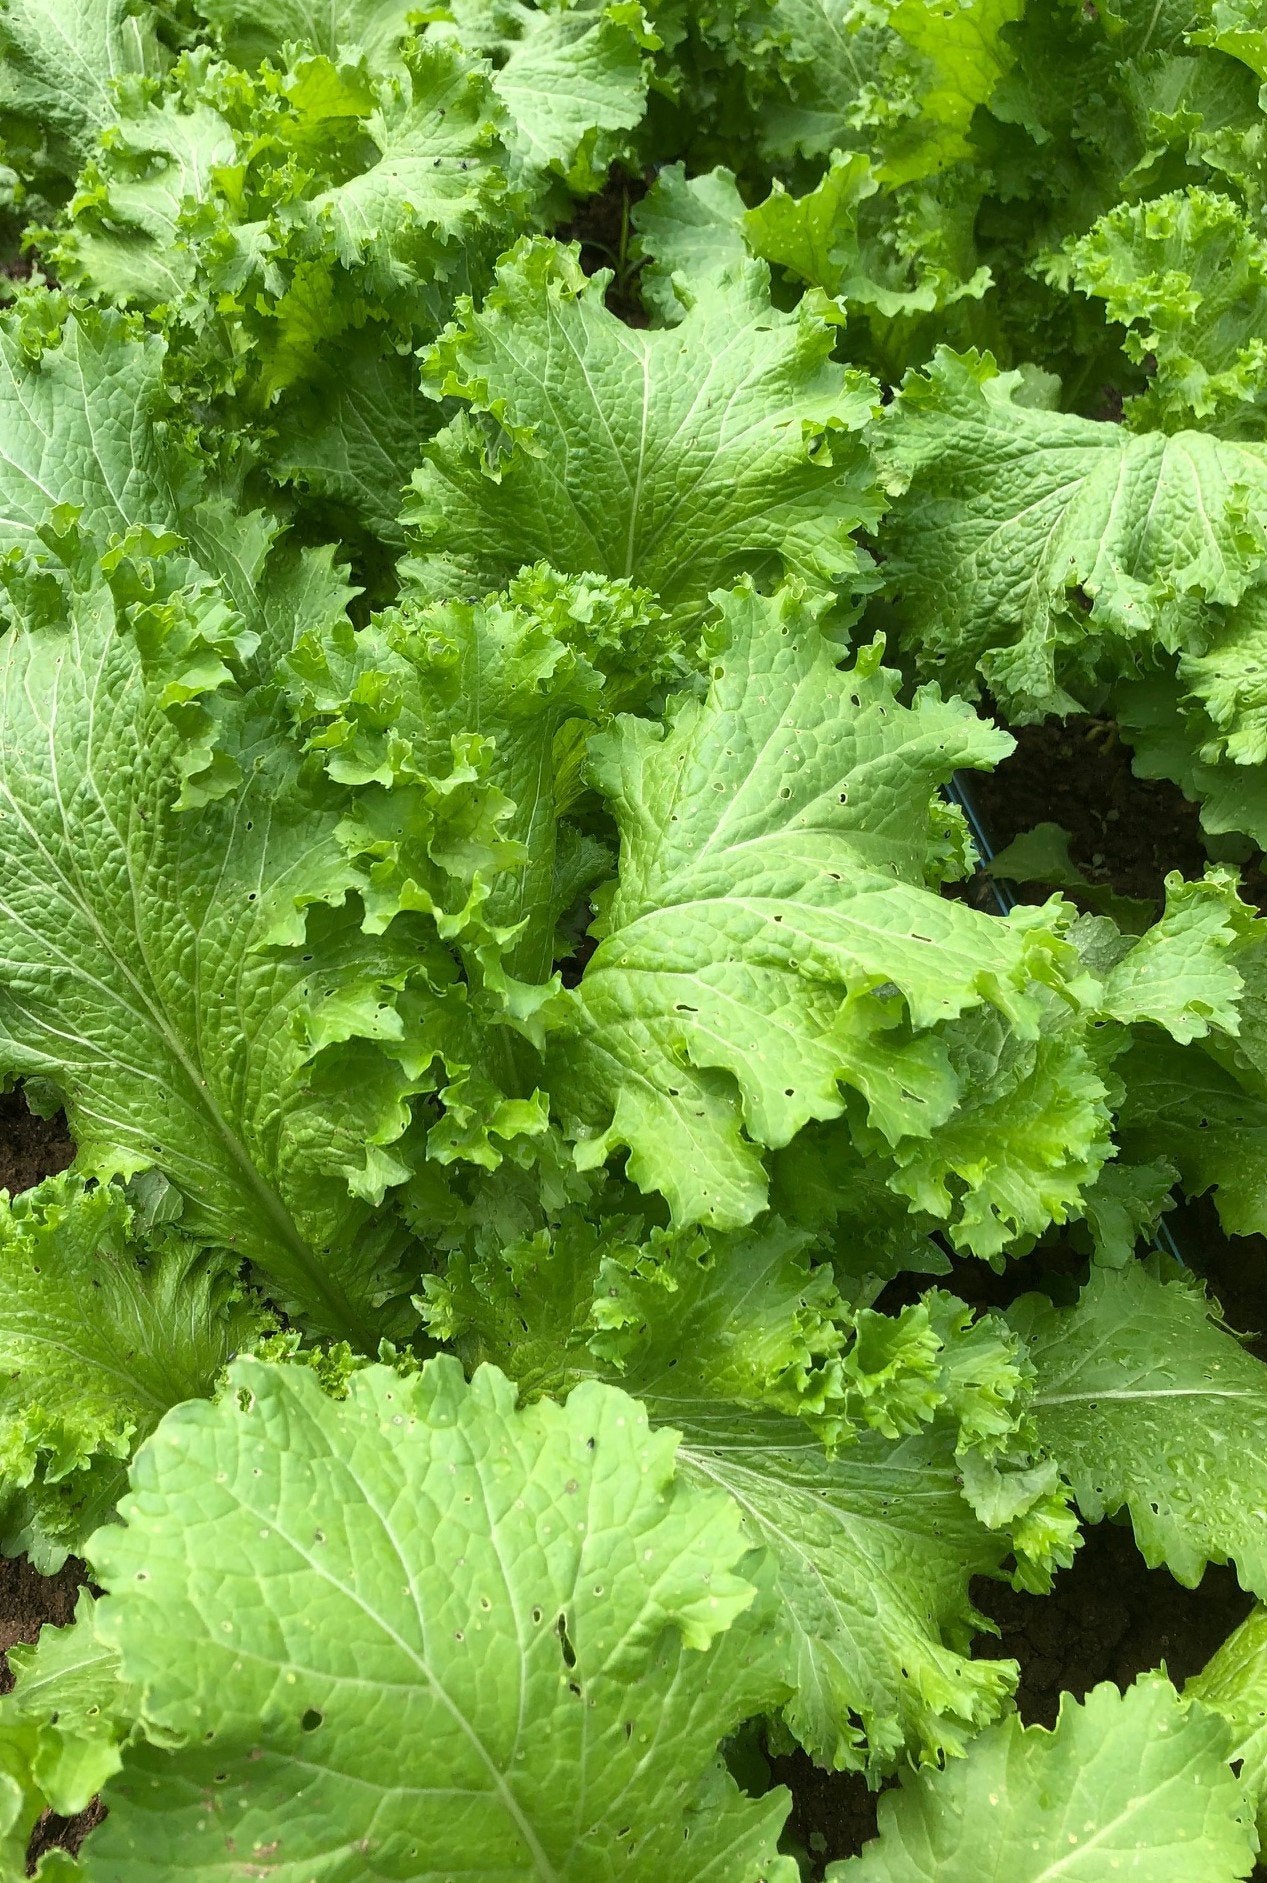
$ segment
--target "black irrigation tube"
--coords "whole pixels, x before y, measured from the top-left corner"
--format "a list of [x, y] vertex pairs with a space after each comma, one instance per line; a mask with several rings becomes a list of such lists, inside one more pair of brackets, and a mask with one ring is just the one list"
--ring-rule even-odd
[[[956, 773], [944, 789], [944, 795], [963, 812], [973, 837], [978, 857], [977, 870], [984, 875], [987, 865], [993, 862], [996, 852], [974, 803], [963, 775]], [[993, 901], [999, 914], [1006, 915], [1018, 902], [1014, 887], [1007, 879], [989, 875], [988, 880]], [[1154, 1245], [1184, 1269], [1189, 1267], [1169, 1226], [1162, 1217], [1154, 1232]]]

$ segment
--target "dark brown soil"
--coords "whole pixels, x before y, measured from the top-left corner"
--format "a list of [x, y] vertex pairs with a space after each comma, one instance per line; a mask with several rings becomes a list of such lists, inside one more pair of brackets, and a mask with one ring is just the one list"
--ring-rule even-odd
[[[1012, 729], [1018, 749], [991, 774], [968, 773], [962, 779], [995, 850], [1002, 848], [1018, 835], [1044, 821], [1061, 824], [1071, 835], [1071, 856], [1092, 881], [1109, 884], [1123, 895], [1162, 901], [1165, 875], [1174, 869], [1188, 877], [1201, 876], [1207, 861], [1196, 809], [1167, 781], [1140, 780], [1131, 770], [1131, 755], [1111, 721], [1077, 718]], [[1259, 869], [1246, 870], [1248, 894], [1264, 888]], [[1021, 889], [1022, 899], [1041, 898], [1042, 891]]]
[[55, 1849], [65, 1849], [73, 1855], [78, 1853], [87, 1836], [106, 1816], [105, 1806], [97, 1799], [75, 1817], [68, 1819], [50, 1811], [45, 1813], [37, 1824], [28, 1845], [27, 1856], [27, 1876], [33, 1876], [39, 1860], [46, 1852]]
[[43, 1119], [30, 1111], [22, 1088], [0, 1095], [0, 1188], [13, 1195], [32, 1187], [43, 1179], [67, 1168], [75, 1156], [75, 1147], [68, 1134], [64, 1117], [61, 1113]]
[[1183, 1589], [1165, 1569], [1147, 1570], [1128, 1526], [1107, 1522], [1090, 1528], [1072, 1566], [1058, 1575], [1051, 1595], [1019, 1594], [1003, 1584], [983, 1580], [973, 1585], [973, 1599], [1001, 1628], [1000, 1638], [983, 1637], [977, 1644], [977, 1658], [1014, 1657], [1022, 1668], [1016, 1706], [1026, 1724], [1054, 1725], [1062, 1690], [1079, 1698], [1100, 1681], [1111, 1680], [1125, 1689], [1141, 1672], [1164, 1664], [1176, 1686], [1198, 1671], [1253, 1607], [1253, 1598], [1242, 1591], [1231, 1568], [1210, 1566], [1197, 1590]]
[[87, 1580], [86, 1566], [78, 1559], [70, 1557], [58, 1575], [42, 1577], [24, 1557], [0, 1559], [0, 1693], [9, 1692], [14, 1682], [8, 1664], [8, 1650], [19, 1643], [34, 1643], [45, 1621], [57, 1627], [67, 1625], [71, 1620], [80, 1589]]
[[[0, 1559], [0, 1694], [10, 1690], [15, 1680], [8, 1664], [8, 1650], [20, 1642], [34, 1643], [43, 1625], [64, 1626], [71, 1622], [80, 1589], [88, 1580], [85, 1564], [71, 1557], [59, 1573], [51, 1577], [40, 1576], [25, 1558]], [[27, 1851], [27, 1873], [32, 1875], [38, 1858], [51, 1849], [63, 1848], [74, 1854], [105, 1813], [99, 1801], [95, 1801], [83, 1812], [67, 1819], [46, 1811], [34, 1829]]]
[[629, 213], [648, 191], [653, 175], [639, 176], [613, 172], [602, 191], [577, 203], [571, 221], [554, 232], [561, 242], [580, 242], [580, 264], [587, 275], [605, 267], [614, 273], [605, 297], [609, 309], [631, 327], [644, 328], [650, 324], [637, 288], [637, 268], [630, 259], [632, 232]]
[[[1016, 1706], [1026, 1724], [1054, 1725], [1062, 1690], [1081, 1698], [1094, 1685], [1109, 1679], [1125, 1689], [1141, 1672], [1164, 1664], [1177, 1686], [1198, 1670], [1253, 1606], [1230, 1569], [1210, 1567], [1197, 1590], [1182, 1589], [1165, 1570], [1146, 1569], [1128, 1528], [1106, 1523], [1091, 1528], [1072, 1566], [1058, 1575], [1051, 1595], [1019, 1595], [1004, 1584], [979, 1579], [972, 1587], [973, 1601], [1000, 1629], [999, 1637], [979, 1636], [975, 1650], [978, 1658], [1014, 1658], [1022, 1671]], [[794, 1799], [789, 1835], [812, 1857], [814, 1878], [831, 1862], [855, 1854], [875, 1834], [877, 1797], [859, 1776], [821, 1773], [801, 1754], [772, 1761], [775, 1779], [792, 1787]]]

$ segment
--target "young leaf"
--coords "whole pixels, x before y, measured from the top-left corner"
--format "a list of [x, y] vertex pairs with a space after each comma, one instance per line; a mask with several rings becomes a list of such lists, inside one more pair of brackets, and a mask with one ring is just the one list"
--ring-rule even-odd
[[1161, 1156], [1178, 1168], [1185, 1191], [1192, 1196], [1213, 1188], [1220, 1218], [1232, 1234], [1261, 1233], [1267, 1225], [1267, 956], [1262, 942], [1252, 939], [1234, 950], [1231, 959], [1244, 986], [1234, 1034], [1210, 1033], [1197, 1052], [1184, 1052], [1171, 1042], [1142, 1031], [1115, 1067], [1125, 1083], [1125, 1097], [1120, 1116], [1120, 1136], [1131, 1161], [1146, 1162]]
[[977, 1739], [967, 1760], [909, 1778], [879, 1806], [880, 1836], [857, 1858], [828, 1868], [829, 1883], [1042, 1883], [1057, 1876], [1065, 1883], [1102, 1883], [1119, 1869], [1147, 1883], [1229, 1883], [1250, 1876], [1257, 1844], [1244, 1789], [1228, 1767], [1232, 1739], [1226, 1724], [1201, 1706], [1184, 1704], [1164, 1676], [1145, 1676], [1123, 1695], [1108, 1682], [1093, 1689], [1081, 1704], [1065, 1694], [1053, 1732], [1008, 1719]]
[[1037, 1376], [1033, 1410], [1040, 1442], [1072, 1483], [1081, 1513], [1092, 1523], [1127, 1509], [1141, 1553], [1151, 1568], [1163, 1562], [1181, 1583], [1195, 1588], [1208, 1562], [1234, 1562], [1243, 1588], [1267, 1595], [1267, 1552], [1260, 1513], [1267, 1502], [1267, 1471], [1261, 1439], [1267, 1417], [1267, 1368], [1219, 1325], [1201, 1289], [1183, 1276], [1165, 1282], [1135, 1263], [1117, 1270], [1095, 1269], [1075, 1308], [1054, 1309], [1033, 1295], [1011, 1311], [1011, 1321], [1025, 1339]]
[[126, 1459], [170, 1407], [212, 1391], [228, 1358], [271, 1327], [271, 1319], [235, 1285], [236, 1260], [205, 1256], [170, 1229], [141, 1238], [123, 1191], [113, 1184], [89, 1188], [70, 1175], [54, 1178], [11, 1201], [0, 1195], [0, 1459], [6, 1549], [26, 1548], [49, 1573], [106, 1518], [123, 1487]]
[[[255, 1852], [276, 1851], [296, 1875], [339, 1865], [354, 1851], [358, 1876], [446, 1876], [478, 1859], [488, 1872], [601, 1879], [620, 1872], [677, 1883], [794, 1883], [795, 1864], [774, 1854], [787, 1794], [746, 1799], [718, 1762], [718, 1741], [782, 1692], [739, 1515], [729, 1503], [682, 1480], [672, 1433], [652, 1433], [634, 1401], [597, 1383], [579, 1387], [566, 1404], [517, 1409], [514, 1386], [489, 1367], [468, 1386], [453, 1359], [435, 1359], [410, 1379], [379, 1366], [353, 1375], [342, 1404], [327, 1399], [306, 1369], [239, 1362], [224, 1401], [181, 1408], [137, 1457], [122, 1526], [98, 1533], [92, 1563], [111, 1594], [97, 1613], [101, 1636], [118, 1649], [123, 1677], [142, 1691], [141, 1727], [152, 1743], [131, 1752], [106, 1793], [110, 1815], [87, 1847], [91, 1883], [137, 1883], [187, 1870], [228, 1883]], [[382, 1761], [382, 1720], [389, 1715], [400, 1758]], [[207, 1785], [224, 1807], [206, 1811]]]

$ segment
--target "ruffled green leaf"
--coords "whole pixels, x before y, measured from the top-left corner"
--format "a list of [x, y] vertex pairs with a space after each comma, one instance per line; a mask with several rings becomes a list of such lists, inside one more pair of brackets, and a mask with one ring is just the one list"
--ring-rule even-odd
[[[703, 289], [735, 270], [752, 255], [744, 224], [746, 210], [732, 171], [721, 167], [687, 180], [683, 163], [664, 166], [646, 196], [636, 205], [631, 215], [640, 262], [639, 287], [645, 304], [665, 326], [678, 324]], [[686, 291], [679, 295], [673, 285], [675, 275], [681, 277]]]
[[[390, 1148], [409, 1124], [406, 1076], [370, 1048], [317, 1062], [322, 1047], [350, 1037], [320, 1010], [402, 966], [366, 945], [350, 915], [316, 924], [306, 937], [295, 912], [347, 879], [330, 818], [306, 800], [269, 691], [229, 703], [213, 750], [223, 774], [184, 811], [176, 803], [189, 777], [189, 731], [180, 714], [199, 698], [172, 701], [172, 669], [146, 645], [144, 630], [164, 624], [100, 580], [63, 590], [52, 618], [22, 618], [0, 644], [0, 874], [0, 1062], [9, 1073], [46, 1079], [66, 1102], [83, 1172], [103, 1178], [158, 1167], [185, 1196], [187, 1230], [256, 1263], [283, 1301], [304, 1305], [327, 1331], [372, 1343], [401, 1233], [369, 1207], [409, 1169]], [[205, 721], [195, 719], [193, 751], [205, 752]]]
[[1267, 1554], [1262, 1533], [1267, 1481], [1260, 1437], [1267, 1412], [1267, 1368], [1220, 1326], [1201, 1289], [1183, 1276], [1163, 1282], [1139, 1264], [1113, 1270], [1095, 1269], [1075, 1308], [1055, 1309], [1032, 1296], [1010, 1312], [1038, 1375], [1033, 1410], [1042, 1445], [1061, 1465], [1089, 1522], [1128, 1510], [1141, 1553], [1151, 1568], [1163, 1562], [1180, 1582], [1195, 1588], [1209, 1562], [1234, 1562], [1244, 1588], [1267, 1594]]
[[806, 308], [784, 315], [770, 307], [764, 270], [753, 265], [697, 302], [673, 331], [636, 332], [606, 310], [603, 275], [586, 279], [572, 250], [524, 240], [498, 266], [498, 284], [478, 311], [468, 305], [424, 362], [424, 382], [436, 397], [458, 397], [470, 408], [427, 445], [409, 511], [419, 549], [410, 574], [425, 593], [445, 595], [500, 587], [524, 565], [544, 559], [561, 571], [627, 579], [650, 590], [685, 631], [699, 621], [711, 589], [749, 572], [768, 582], [792, 572], [819, 588], [847, 587], [860, 562], [850, 533], [875, 514], [866, 450], [856, 435], [871, 415], [874, 388], [862, 375], [831, 363], [831, 326]]
[[[1267, 772], [1257, 764], [1241, 764], [1222, 755], [1225, 739], [1246, 750], [1255, 750], [1259, 736], [1255, 622], [1261, 608], [1253, 589], [1231, 614], [1231, 626], [1213, 625], [1213, 644], [1206, 655], [1184, 657], [1193, 687], [1201, 690], [1224, 718], [1225, 735], [1175, 676], [1159, 672], [1118, 686], [1115, 700], [1118, 722], [1133, 751], [1133, 769], [1143, 778], [1166, 778], [1177, 784], [1186, 798], [1199, 804], [1202, 827], [1212, 835], [1243, 831], [1261, 846], [1267, 843]], [[1249, 658], [1242, 662], [1235, 651], [1243, 629]]]
[[831, 1883], [1034, 1883], [1057, 1874], [1071, 1883], [1100, 1883], [1118, 1868], [1148, 1883], [1172, 1883], [1179, 1874], [1193, 1883], [1228, 1883], [1251, 1875], [1257, 1843], [1244, 1789], [1228, 1765], [1232, 1738], [1224, 1722], [1203, 1707], [1182, 1702], [1165, 1677], [1149, 1675], [1122, 1694], [1109, 1682], [1094, 1688], [1080, 1704], [1065, 1694], [1054, 1731], [1022, 1726], [1014, 1716], [980, 1737], [967, 1759], [938, 1772], [916, 1774], [879, 1804], [880, 1835], [858, 1858], [828, 1868]]
[[1031, 1374], [1017, 1341], [994, 1316], [974, 1322], [964, 1305], [935, 1291], [898, 1316], [845, 1312], [826, 1268], [806, 1260], [806, 1237], [777, 1222], [739, 1236], [641, 1234], [637, 1223], [601, 1232], [575, 1220], [506, 1251], [454, 1252], [443, 1276], [427, 1279], [427, 1316], [432, 1333], [453, 1340], [471, 1365], [488, 1359], [513, 1367], [525, 1393], [560, 1392], [594, 1371], [640, 1396], [654, 1420], [686, 1434], [685, 1470], [737, 1497], [751, 1540], [772, 1550], [794, 1694], [781, 1715], [792, 1732], [824, 1764], [881, 1773], [903, 1753], [930, 1758], [961, 1749], [970, 1730], [995, 1716], [1013, 1686], [1012, 1666], [966, 1659], [977, 1616], [966, 1596], [970, 1575], [998, 1573], [1009, 1548], [1038, 1587], [1052, 1562], [1067, 1561], [1075, 1535], [1053, 1467], [1032, 1462], [1027, 1410]]
[[888, 582], [916, 660], [971, 691], [984, 680], [1012, 712], [1027, 718], [1077, 710], [1077, 689], [1165, 648], [1199, 641], [1208, 603], [1236, 603], [1253, 581], [1267, 545], [1267, 459], [1258, 447], [1224, 442], [1198, 432], [1136, 434], [1023, 404], [1020, 374], [999, 375], [991, 359], [942, 351], [926, 377], [909, 376], [885, 426], [882, 455], [899, 498], [886, 537]]
[[766, 1196], [761, 1148], [785, 1145], [808, 1121], [840, 1115], [846, 1085], [864, 1095], [873, 1126], [890, 1142], [926, 1137], [950, 1117], [960, 1087], [936, 1027], [986, 1002], [1022, 1037], [1036, 1035], [1045, 1005], [1040, 981], [1061, 981], [1062, 942], [1039, 922], [1007, 926], [930, 893], [946, 828], [932, 794], [958, 764], [990, 764], [1005, 751], [1004, 738], [932, 692], [903, 708], [873, 649], [843, 672], [807, 609], [788, 591], [771, 603], [743, 590], [721, 600], [727, 641], [715, 654], [708, 700], [683, 703], [668, 731], [629, 721], [595, 745], [596, 775], [622, 827], [621, 875], [600, 901], [599, 944], [572, 999], [575, 1028], [555, 1049], [551, 1090], [580, 1135], [579, 1157], [590, 1165], [627, 1146], [630, 1177], [668, 1197], [676, 1219], [734, 1226], [757, 1214]]
[[[483, 282], [525, 203], [509, 189], [503, 115], [484, 62], [450, 43], [415, 37], [386, 71], [373, 68], [353, 47], [337, 56], [301, 49], [287, 66], [266, 65], [252, 77], [212, 60], [204, 47], [185, 54], [162, 83], [140, 82], [119, 89], [115, 120], [85, 172], [67, 217], [41, 237], [61, 276], [84, 295], [142, 306], [162, 322], [172, 345], [174, 368], [236, 445], [245, 407], [263, 450], [275, 449], [284, 476], [295, 476], [295, 454], [314, 430], [315, 410], [302, 389], [327, 387], [339, 376], [340, 354], [369, 363], [367, 387], [340, 390], [361, 428], [374, 423], [375, 398], [409, 407], [417, 386], [400, 359], [438, 331], [461, 291]], [[401, 415], [394, 412], [371, 456], [386, 451], [390, 469], [376, 465], [377, 501], [357, 504], [363, 515], [396, 500], [396, 484], [418, 460], [399, 437]], [[336, 454], [328, 419], [322, 455]], [[301, 388], [293, 418], [283, 396]]]
[[801, 1422], [703, 1402], [687, 1407], [668, 1399], [658, 1411], [683, 1433], [682, 1468], [698, 1484], [726, 1490], [737, 1502], [751, 1543], [769, 1548], [774, 1559], [796, 1692], [782, 1713], [790, 1730], [821, 1764], [844, 1769], [893, 1770], [905, 1751], [921, 1761], [962, 1752], [971, 1736], [1003, 1709], [1015, 1683], [1012, 1663], [969, 1659], [972, 1634], [983, 1623], [967, 1596], [970, 1577], [1000, 1573], [1010, 1540], [979, 1523], [961, 1494], [953, 1445], [943, 1433], [892, 1441], [871, 1434], [834, 1460]]
[[1015, 0], [972, 0], [952, 11], [918, 0], [867, 6], [856, 0], [773, 0], [767, 29], [776, 49], [775, 57], [757, 68], [757, 83], [764, 95], [764, 135], [775, 155], [825, 155], [833, 148], [870, 143], [884, 153], [884, 167], [893, 180], [927, 175], [965, 154], [965, 136], [975, 108], [990, 97], [1012, 60], [1002, 30], [1021, 14]]
[[496, 69], [492, 83], [513, 127], [508, 141], [525, 173], [556, 172], [578, 192], [600, 189], [611, 162], [628, 150], [627, 133], [637, 128], [645, 111], [654, 53], [663, 45], [639, 0], [544, 0], [532, 6], [521, 0], [447, 0], [447, 5], [428, 10], [451, 22], [453, 34], [463, 47], [490, 57]]
[[1103, 217], [1069, 250], [1068, 273], [1074, 287], [1105, 302], [1106, 315], [1129, 329], [1125, 343], [1128, 356], [1149, 369], [1148, 389], [1128, 402], [1129, 421], [1141, 430], [1154, 426], [1172, 432], [1198, 420], [1218, 429], [1250, 427], [1251, 435], [1262, 426], [1247, 410], [1259, 401], [1267, 376], [1267, 247], [1240, 206], [1228, 198], [1192, 186], [1146, 203], [1121, 204]]
[[1267, 1225], [1267, 1003], [1263, 1000], [1267, 973], [1267, 951], [1255, 936], [1234, 951], [1232, 960], [1243, 985], [1234, 1034], [1211, 1033], [1197, 1049], [1185, 1051], [1170, 1042], [1141, 1033], [1117, 1065], [1126, 1087], [1121, 1123], [1123, 1141], [1131, 1160], [1142, 1164], [1159, 1156], [1178, 1168], [1183, 1188], [1192, 1196], [1213, 1189], [1222, 1224], [1233, 1234], [1261, 1233]]

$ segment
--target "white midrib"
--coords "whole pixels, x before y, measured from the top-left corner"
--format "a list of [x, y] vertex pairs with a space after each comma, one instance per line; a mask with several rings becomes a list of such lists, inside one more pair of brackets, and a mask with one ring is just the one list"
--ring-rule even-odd
[[1037, 1394], [1032, 1403], [1036, 1406], [1057, 1406], [1070, 1404], [1112, 1402], [1132, 1402], [1174, 1399], [1214, 1399], [1235, 1400], [1258, 1404], [1263, 1403], [1262, 1391], [1202, 1386], [1192, 1387], [1088, 1390], [1059, 1394]]

